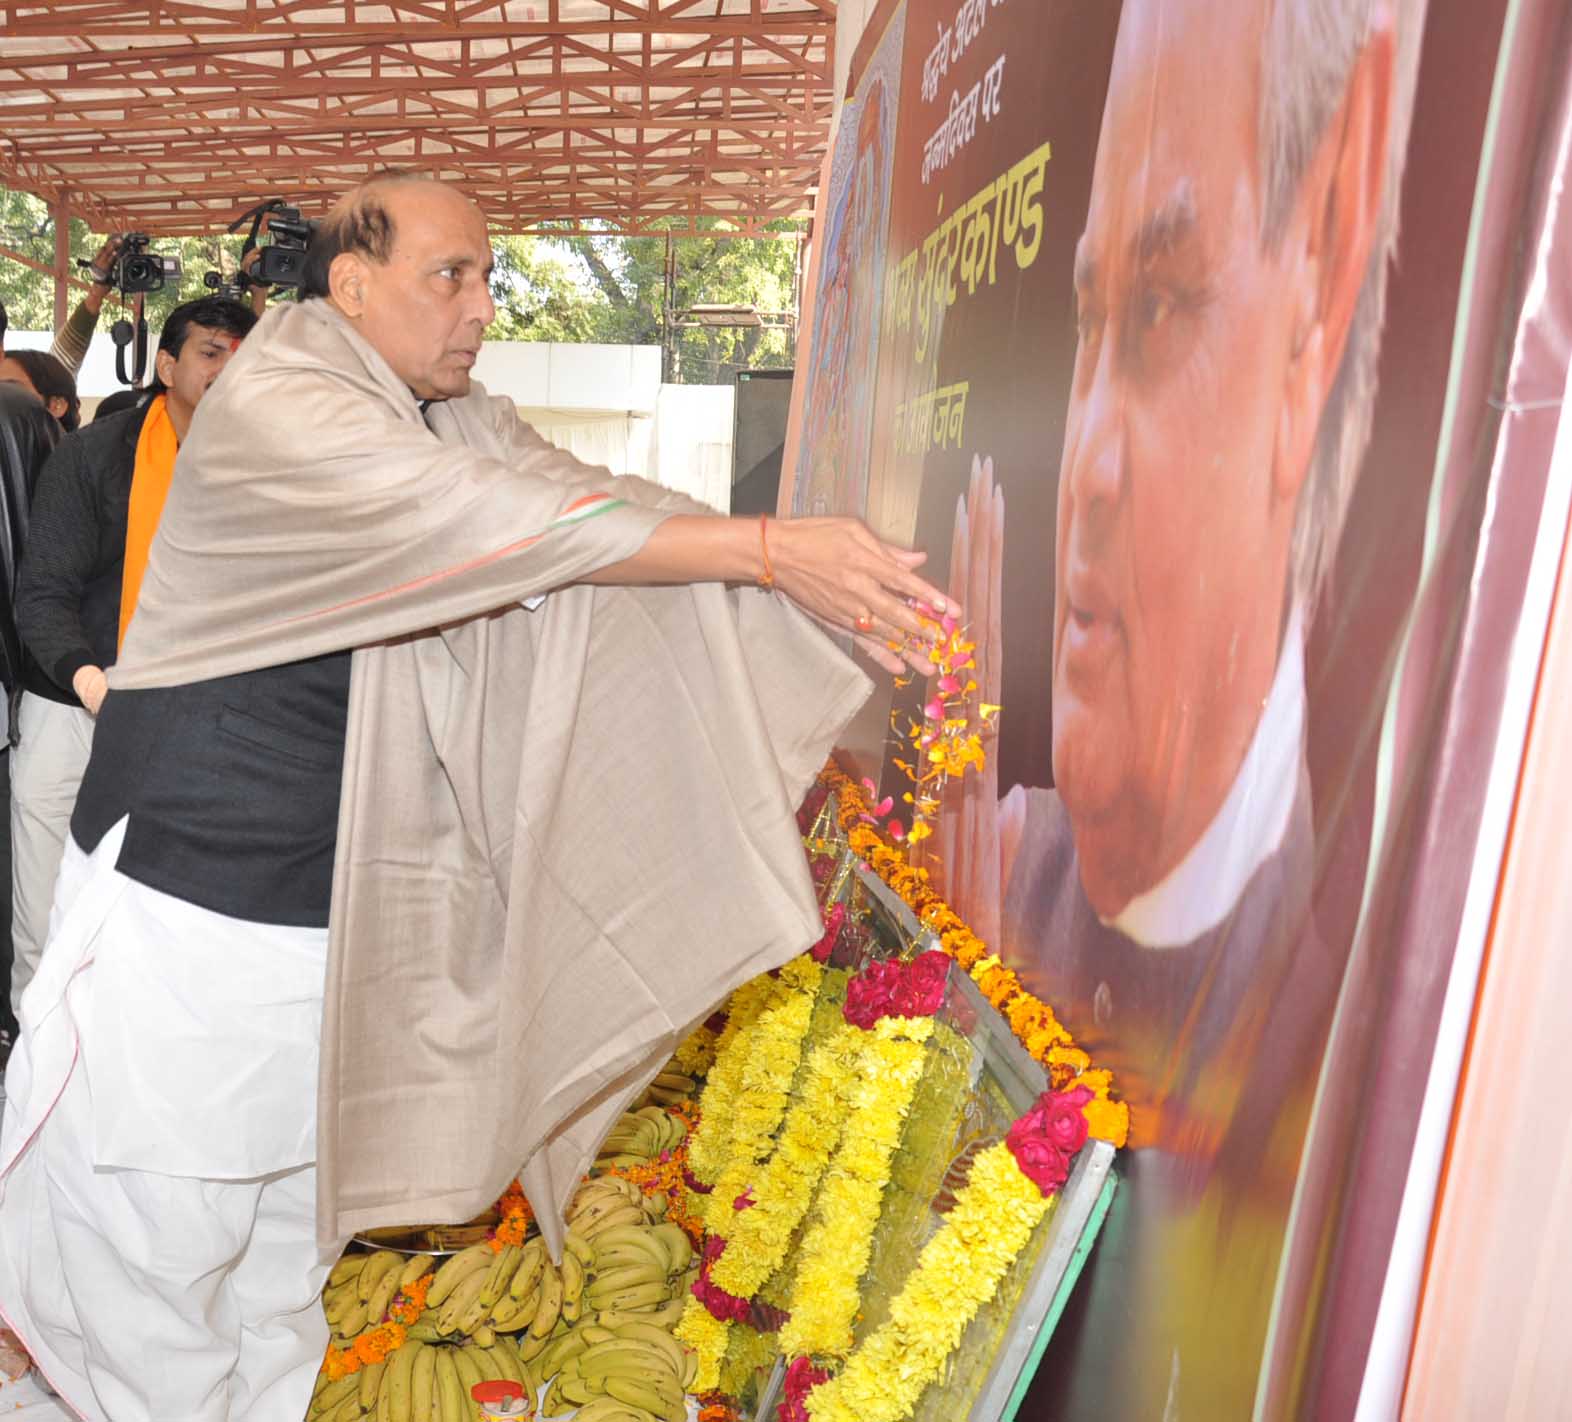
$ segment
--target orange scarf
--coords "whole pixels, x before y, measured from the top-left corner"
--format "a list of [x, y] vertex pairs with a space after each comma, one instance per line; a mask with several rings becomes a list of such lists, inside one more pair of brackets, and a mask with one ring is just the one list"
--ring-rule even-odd
[[138, 439], [129, 502], [117, 647], [122, 644], [136, 607], [151, 545], [171, 484], [179, 443], [162, 394], [151, 402]]

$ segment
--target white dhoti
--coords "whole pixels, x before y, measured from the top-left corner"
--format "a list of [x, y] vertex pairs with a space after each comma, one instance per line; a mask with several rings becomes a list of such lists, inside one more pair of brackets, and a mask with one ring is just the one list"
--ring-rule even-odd
[[21, 1005], [21, 1037], [11, 1059], [0, 1148], [0, 1309], [64, 1401], [93, 1422], [300, 1422], [329, 1336], [317, 1297], [337, 1249], [324, 1256], [315, 1243], [315, 1107], [326, 931], [254, 924], [216, 914], [130, 881], [115, 869], [123, 822], [89, 856], [70, 843], [63, 860], [47, 950]]

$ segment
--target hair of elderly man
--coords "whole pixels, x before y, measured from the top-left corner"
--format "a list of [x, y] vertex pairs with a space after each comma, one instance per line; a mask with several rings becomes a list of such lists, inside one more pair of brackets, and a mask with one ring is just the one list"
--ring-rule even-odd
[[1308, 609], [1314, 605], [1331, 565], [1371, 430], [1389, 270], [1398, 242], [1399, 207], [1423, 21], [1423, 0], [1273, 0], [1264, 31], [1258, 136], [1264, 197], [1261, 242], [1270, 251], [1281, 242], [1300, 185], [1326, 129], [1338, 113], [1378, 8], [1394, 11], [1395, 52], [1382, 205], [1374, 241], [1340, 364], [1322, 410], [1310, 469], [1296, 513], [1292, 557], [1293, 590]]
[[387, 261], [392, 252], [395, 235], [394, 222], [385, 200], [390, 189], [409, 184], [430, 184], [439, 181], [423, 174], [401, 170], [390, 170], [376, 174], [342, 196], [331, 208], [310, 240], [299, 290], [303, 299], [328, 297], [331, 263], [345, 252], [356, 252], [379, 264]]

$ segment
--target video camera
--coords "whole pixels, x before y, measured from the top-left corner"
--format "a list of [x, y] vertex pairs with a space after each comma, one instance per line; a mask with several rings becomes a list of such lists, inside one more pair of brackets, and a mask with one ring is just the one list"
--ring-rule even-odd
[[274, 199], [260, 204], [244, 213], [229, 226], [229, 232], [236, 232], [249, 220], [252, 226], [242, 248], [241, 262], [256, 248], [265, 222], [270, 244], [261, 248], [261, 255], [251, 269], [245, 271], [248, 284], [285, 288], [298, 287], [302, 278], [307, 249], [318, 225], [315, 220], [302, 220], [299, 208], [288, 205], [281, 199]]
[[[181, 258], [149, 251], [151, 237], [143, 233], [127, 233], [123, 238], [119, 253], [108, 273], [108, 284], [126, 296], [161, 291], [168, 280], [178, 281], [182, 272]], [[92, 264], [79, 258], [78, 265], [92, 271]]]

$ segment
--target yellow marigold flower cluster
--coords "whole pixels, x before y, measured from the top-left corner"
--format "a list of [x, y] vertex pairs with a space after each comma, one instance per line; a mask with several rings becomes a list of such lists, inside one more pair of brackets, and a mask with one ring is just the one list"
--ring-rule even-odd
[[690, 1297], [674, 1332], [675, 1337], [696, 1352], [696, 1375], [690, 1391], [699, 1393], [715, 1391], [720, 1385], [721, 1367], [726, 1355], [731, 1324], [714, 1318], [696, 1298]]
[[781, 980], [765, 975], [738, 986], [728, 1003], [728, 1022], [718, 1039], [716, 1059], [699, 1100], [700, 1121], [689, 1139], [689, 1164], [694, 1176], [707, 1183], [714, 1180], [725, 1166], [733, 1102], [749, 1057], [751, 1030], [763, 1012], [783, 999], [789, 989]]
[[839, 1144], [855, 1090], [865, 1035], [860, 1028], [842, 1023], [810, 1053], [802, 1087], [788, 1113], [774, 1154], [748, 1187], [753, 1205], [739, 1212], [735, 1207], [736, 1192], [728, 1193], [724, 1182], [709, 1198], [708, 1229], [728, 1241], [725, 1252], [714, 1264], [710, 1275], [716, 1285], [737, 1297], [753, 1298], [784, 1261], [793, 1236], [808, 1209], [829, 1160]]
[[705, 1024], [700, 1024], [675, 1050], [672, 1061], [677, 1070], [683, 1074], [695, 1077], [705, 1077], [714, 1065], [720, 1038], [718, 1033]]
[[826, 1170], [810, 1226], [803, 1240], [789, 1304], [790, 1317], [781, 1334], [781, 1349], [786, 1356], [844, 1356], [851, 1347], [853, 1327], [861, 1301], [860, 1283], [868, 1265], [894, 1155], [926, 1064], [926, 1043], [933, 1030], [933, 1019], [884, 1018], [865, 1036], [858, 1078], [839, 1148]]
[[899, 1422], [911, 1416], [926, 1388], [937, 1380], [979, 1310], [993, 1297], [1005, 1275], [1052, 1204], [1019, 1169], [1008, 1146], [1001, 1144], [979, 1154], [944, 1226], [923, 1249], [917, 1265], [892, 1304], [889, 1318], [852, 1353], [841, 1373], [810, 1392], [805, 1405], [812, 1422]]

